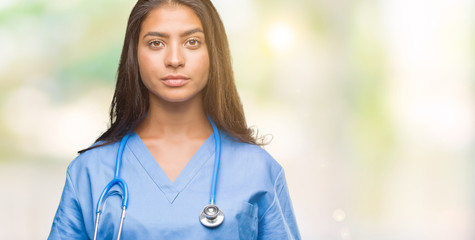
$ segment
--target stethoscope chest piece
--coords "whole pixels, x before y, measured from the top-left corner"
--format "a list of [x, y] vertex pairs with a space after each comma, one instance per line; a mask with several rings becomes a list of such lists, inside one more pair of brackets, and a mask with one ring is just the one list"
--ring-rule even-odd
[[199, 218], [201, 223], [205, 226], [210, 228], [214, 228], [219, 226], [220, 225], [221, 225], [224, 220], [224, 214], [216, 205], [212, 204], [210, 204], [205, 207], [201, 213]]

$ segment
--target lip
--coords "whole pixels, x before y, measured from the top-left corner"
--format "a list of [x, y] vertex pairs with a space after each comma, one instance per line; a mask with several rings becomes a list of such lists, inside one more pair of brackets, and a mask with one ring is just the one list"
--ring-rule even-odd
[[184, 85], [188, 82], [190, 78], [184, 75], [176, 74], [169, 74], [162, 78], [161, 79], [163, 83], [167, 86], [172, 87], [179, 87]]

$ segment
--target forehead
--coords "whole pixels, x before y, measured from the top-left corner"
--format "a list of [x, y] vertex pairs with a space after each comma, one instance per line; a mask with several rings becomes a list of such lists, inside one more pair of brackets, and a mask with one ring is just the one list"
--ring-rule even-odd
[[141, 31], [141, 35], [142, 35], [149, 31], [156, 31], [168, 33], [181, 33], [189, 30], [194, 28], [198, 28], [203, 29], [201, 21], [191, 8], [183, 5], [174, 5], [166, 4], [152, 10], [145, 19], [142, 23]]

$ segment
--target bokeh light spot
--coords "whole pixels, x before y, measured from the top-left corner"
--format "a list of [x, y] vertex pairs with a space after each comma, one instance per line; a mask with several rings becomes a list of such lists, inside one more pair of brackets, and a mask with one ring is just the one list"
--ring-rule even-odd
[[271, 26], [268, 33], [268, 41], [269, 45], [274, 52], [279, 52], [277, 53], [288, 51], [291, 47], [293, 43], [294, 38], [294, 34], [295, 34], [292, 28], [289, 24], [282, 22], [278, 22]]
[[333, 213], [333, 217], [335, 221], [340, 222], [341, 222], [346, 218], [346, 214], [345, 211], [344, 211], [340, 209], [336, 209]]

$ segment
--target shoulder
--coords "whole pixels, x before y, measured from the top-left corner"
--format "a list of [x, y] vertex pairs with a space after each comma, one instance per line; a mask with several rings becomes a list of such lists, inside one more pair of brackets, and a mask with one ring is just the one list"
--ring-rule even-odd
[[[245, 168], [242, 171], [251, 172], [256, 175], [263, 176], [267, 176], [271, 179], [276, 179], [281, 173], [283, 171], [281, 166], [266, 150], [259, 146], [252, 144], [240, 142], [227, 134], [223, 134], [222, 141], [222, 161], [225, 161], [229, 164], [233, 165], [237, 169]], [[229, 160], [224, 160], [227, 158]]]
[[67, 170], [68, 174], [72, 176], [83, 173], [85, 169], [86, 170], [92, 168], [96, 168], [102, 165], [111, 163], [110, 159], [114, 157], [117, 153], [118, 144], [117, 142], [91, 149], [81, 153], [70, 163]]

